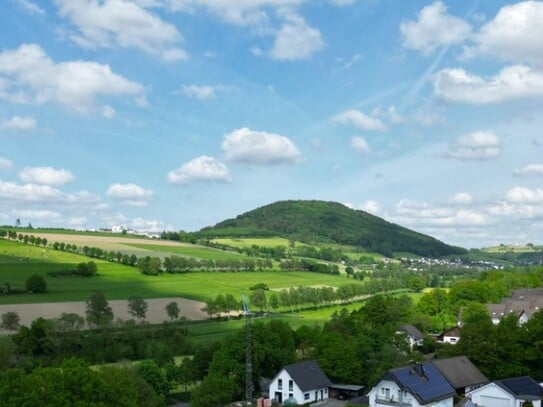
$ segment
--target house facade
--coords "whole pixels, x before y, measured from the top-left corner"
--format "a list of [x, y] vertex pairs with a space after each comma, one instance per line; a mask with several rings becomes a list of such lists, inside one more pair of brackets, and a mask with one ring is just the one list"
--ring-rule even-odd
[[541, 407], [541, 401], [543, 397], [543, 388], [534, 380], [528, 376], [499, 380], [495, 381], [471, 391], [467, 394], [475, 405], [482, 407], [523, 407], [527, 401], [531, 402], [534, 407]]
[[329, 398], [329, 388], [332, 383], [324, 373], [316, 361], [310, 360], [286, 366], [280, 370], [278, 374], [273, 379], [269, 387], [269, 397], [276, 402], [281, 404], [290, 399], [294, 399], [300, 405], [325, 400]]
[[424, 363], [413, 366], [389, 370], [371, 390], [368, 395], [370, 407], [386, 407], [395, 406], [402, 407], [406, 406], [415, 407], [453, 407], [455, 390], [435, 366], [429, 363]]
[[407, 337], [409, 343], [409, 347], [412, 352], [415, 346], [416, 347], [422, 346], [423, 342], [423, 335], [416, 327], [412, 325], [407, 324], [400, 327], [396, 333], [397, 334], [405, 334]]

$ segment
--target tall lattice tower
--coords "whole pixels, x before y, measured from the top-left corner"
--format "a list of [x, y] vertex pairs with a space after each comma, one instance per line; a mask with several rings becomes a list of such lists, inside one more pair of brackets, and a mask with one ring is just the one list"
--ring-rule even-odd
[[245, 342], [246, 340], [245, 348], [246, 346], [246, 360], [245, 397], [246, 401], [252, 400], [254, 389], [253, 381], [252, 376], [252, 365], [251, 332], [251, 314], [245, 295], [242, 294], [242, 302], [243, 312], [245, 316], [246, 337]]

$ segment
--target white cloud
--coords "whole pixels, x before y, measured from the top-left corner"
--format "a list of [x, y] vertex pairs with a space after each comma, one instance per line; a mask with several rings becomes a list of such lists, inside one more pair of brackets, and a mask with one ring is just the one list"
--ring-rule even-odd
[[425, 54], [429, 54], [437, 48], [444, 45], [458, 44], [464, 41], [470, 35], [471, 29], [470, 25], [462, 19], [448, 14], [446, 6], [441, 1], [437, 1], [423, 8], [418, 14], [418, 19], [415, 21], [403, 21], [400, 26], [400, 31], [403, 37], [403, 43], [404, 47], [420, 51]]
[[192, 84], [194, 85], [183, 85], [181, 91], [181, 92], [187, 96], [195, 98], [199, 100], [204, 100], [216, 97], [216, 88], [212, 86], [206, 85], [201, 86]]
[[471, 194], [464, 192], [458, 192], [451, 197], [451, 200], [453, 203], [465, 205], [473, 202], [473, 198]]
[[245, 163], [262, 165], [275, 164], [289, 162], [295, 162], [301, 160], [301, 155], [295, 145], [289, 138], [277, 134], [260, 131], [255, 131], [248, 128], [240, 128], [224, 136], [222, 146], [228, 160]]
[[231, 182], [231, 179], [228, 168], [221, 162], [212, 157], [206, 156], [200, 156], [184, 164], [180, 167], [168, 173], [167, 178], [168, 182], [175, 184], [187, 184], [195, 182]]
[[163, 231], [173, 230], [172, 226], [160, 220], [152, 220], [144, 219], [139, 217], [131, 220], [128, 224], [129, 227], [135, 230], [147, 232], [152, 233], [159, 233]]
[[513, 173], [516, 176], [524, 176], [535, 175], [539, 176], [543, 175], [543, 164], [531, 164], [525, 166], [521, 168], [515, 169]]
[[341, 6], [346, 6], [355, 4], [357, 0], [330, 0], [330, 3], [336, 6], [343, 7]]
[[174, 11], [180, 11], [191, 12], [197, 7], [203, 7], [225, 21], [232, 24], [245, 26], [246, 25], [264, 25], [268, 20], [268, 15], [265, 8], [277, 9], [283, 7], [294, 6], [300, 4], [304, 0], [238, 0], [234, 1], [230, 0], [168, 0], [167, 2], [170, 8]]
[[98, 96], [109, 96], [132, 95], [140, 98], [144, 90], [140, 84], [130, 81], [119, 75], [113, 73], [108, 65], [102, 65], [94, 62], [74, 61], [54, 63], [38, 44], [24, 44], [15, 50], [10, 50], [0, 53], [0, 74], [10, 79], [0, 77], [0, 84], [3, 79], [4, 83], [0, 88], [0, 98], [21, 102], [34, 102], [40, 104], [48, 102], [54, 102], [75, 110], [88, 111], [93, 107]]
[[373, 131], [382, 131], [386, 130], [386, 126], [384, 124], [380, 119], [371, 117], [355, 109], [351, 109], [339, 114], [332, 118], [333, 122], [341, 124], [347, 124], [352, 125], [362, 130]]
[[501, 142], [498, 136], [490, 131], [478, 131], [458, 137], [448, 150], [445, 155], [448, 158], [463, 160], [486, 160], [498, 157], [501, 153]]
[[110, 119], [114, 117], [116, 113], [115, 109], [108, 105], [105, 105], [102, 110], [102, 115], [106, 118]]
[[368, 200], [361, 205], [360, 209], [367, 212], [375, 215], [379, 215], [381, 213], [381, 209], [377, 201], [372, 200]]
[[35, 220], [50, 220], [60, 218], [61, 216], [59, 212], [48, 210], [38, 210], [20, 209], [11, 211], [12, 215], [18, 217], [26, 219]]
[[410, 225], [420, 225], [440, 227], [467, 226], [479, 226], [488, 224], [490, 221], [484, 213], [471, 209], [444, 207], [433, 207], [425, 202], [421, 202], [405, 200], [401, 200], [395, 207], [396, 213], [392, 218], [399, 223]]
[[18, 5], [28, 12], [32, 14], [44, 15], [45, 11], [36, 4], [28, 0], [15, 0]]
[[463, 69], [443, 69], [436, 74], [433, 79], [434, 91], [436, 95], [447, 101], [475, 104], [488, 104], [529, 97], [543, 97], [543, 73], [523, 65], [515, 65], [503, 68], [498, 74], [488, 79], [469, 74]]
[[22, 181], [31, 184], [51, 186], [61, 186], [73, 182], [75, 178], [69, 170], [63, 169], [57, 169], [50, 167], [26, 167], [18, 174]]
[[106, 0], [98, 2], [94, 0], [56, 0], [60, 16], [69, 19], [79, 32], [79, 34], [74, 34], [70, 37], [81, 46], [91, 48], [111, 47], [115, 46], [126, 47], [136, 47], [150, 54], [159, 56], [166, 61], [183, 60], [187, 58], [186, 52], [177, 46], [183, 38], [174, 25], [165, 22], [136, 3], [125, 0]]
[[491, 55], [506, 60], [517, 62], [534, 62], [543, 60], [543, 23], [543, 1], [524, 1], [502, 7], [494, 19], [485, 24], [474, 36], [475, 47], [467, 49], [467, 55], [476, 54]]
[[513, 203], [534, 204], [538, 204], [543, 203], [543, 189], [532, 189], [518, 186], [513, 188], [506, 193], [506, 200]]
[[53, 203], [66, 205], [73, 204], [79, 205], [84, 203], [95, 204], [100, 201], [98, 197], [84, 190], [74, 194], [67, 194], [49, 185], [23, 184], [23, 185], [11, 182], [5, 182], [0, 179], [0, 205], [7, 202], [24, 203]]
[[6, 158], [0, 157], [0, 169], [7, 170], [13, 169], [14, 167], [14, 163], [10, 160]]
[[285, 18], [285, 22], [277, 33], [274, 44], [270, 52], [270, 57], [280, 60], [295, 60], [306, 59], [324, 47], [325, 45], [320, 32], [316, 29], [309, 26], [302, 17], [292, 13], [288, 13]]
[[70, 217], [68, 220], [68, 225], [71, 227], [77, 228], [81, 228], [86, 224], [88, 220], [86, 217], [82, 216], [73, 216], [75, 217]]
[[32, 117], [28, 117], [14, 116], [7, 120], [0, 122], [0, 129], [17, 130], [30, 130], [36, 128], [36, 120]]
[[106, 193], [110, 197], [120, 200], [125, 204], [130, 206], [139, 207], [144, 207], [148, 205], [148, 200], [153, 196], [153, 192], [133, 183], [125, 184], [116, 183], [111, 185], [110, 185]]
[[356, 136], [351, 138], [351, 140], [350, 145], [352, 149], [359, 153], [363, 154], [367, 153], [371, 150], [370, 149], [367, 142], [364, 137], [358, 136]]

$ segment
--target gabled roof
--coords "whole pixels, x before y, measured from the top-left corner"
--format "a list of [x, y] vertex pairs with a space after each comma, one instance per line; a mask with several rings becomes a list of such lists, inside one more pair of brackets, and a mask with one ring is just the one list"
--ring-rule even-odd
[[539, 399], [543, 398], [543, 389], [535, 380], [528, 376], [523, 376], [521, 377], [511, 378], [499, 380], [496, 380], [495, 383], [509, 393], [513, 395], [517, 398], [529, 399], [533, 400], [535, 399], [539, 400]]
[[433, 364], [426, 362], [412, 366], [389, 370], [382, 378], [386, 380], [393, 380], [401, 389], [409, 392], [418, 400], [420, 404], [426, 404], [433, 401], [442, 400], [457, 394], [452, 386]]
[[302, 392], [306, 392], [310, 390], [318, 389], [330, 386], [332, 383], [322, 370], [315, 360], [308, 360], [285, 366], [284, 368], [289, 374], [294, 382], [295, 382]]
[[431, 362], [455, 389], [459, 389], [486, 383], [489, 381], [472, 362], [465, 356], [458, 356], [456, 357], [432, 360]]
[[408, 324], [404, 325], [403, 324], [400, 328], [401, 331], [405, 331], [413, 340], [417, 341], [423, 339], [423, 335], [415, 326]]
[[460, 337], [461, 329], [460, 327], [456, 326], [445, 330], [441, 335], [442, 336], [451, 336]]

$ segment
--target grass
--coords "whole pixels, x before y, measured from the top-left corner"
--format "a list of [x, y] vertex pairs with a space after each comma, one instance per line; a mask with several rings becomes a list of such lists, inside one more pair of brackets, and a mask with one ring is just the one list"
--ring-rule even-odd
[[[355, 281], [348, 280], [343, 276], [339, 276], [301, 272], [284, 272], [276, 271], [254, 272], [198, 272], [182, 274], [164, 274], [157, 276], [144, 276], [135, 268], [120, 264], [91, 259], [83, 256], [52, 250], [46, 252], [47, 257], [42, 253], [43, 249], [5, 240], [0, 240], [0, 283], [7, 282], [15, 289], [24, 289], [26, 279], [35, 272], [45, 277], [49, 291], [44, 294], [19, 294], [0, 297], [0, 304], [49, 302], [86, 300], [94, 291], [103, 291], [107, 299], [125, 299], [134, 295], [150, 298], [172, 297], [177, 296], [204, 301], [220, 293], [233, 295], [237, 298], [243, 292], [249, 292], [249, 287], [259, 283], [267, 283], [271, 289], [303, 285], [326, 285], [336, 287]], [[53, 278], [47, 275], [47, 271], [64, 269], [84, 261], [94, 260], [98, 267], [98, 276], [88, 277]]]
[[107, 232], [105, 231], [79, 231], [68, 229], [43, 228], [11, 227], [4, 227], [0, 226], [0, 229], [15, 231], [19, 234], [38, 235], [45, 233], [49, 234], [70, 235], [96, 236], [99, 237], [116, 237], [129, 238], [140, 239], [143, 237], [129, 234]]
[[[232, 247], [239, 247], [241, 248], [250, 247], [254, 245], [262, 247], [267, 247], [271, 248], [279, 246], [289, 247], [291, 242], [287, 239], [278, 237], [274, 237], [272, 238], [217, 238], [212, 240], [213, 243], [221, 244]], [[299, 242], [295, 242], [295, 246], [305, 245]]]
[[136, 244], [129, 243], [124, 245], [154, 252], [170, 253], [187, 257], [191, 257], [209, 260], [239, 260], [247, 257], [236, 252], [227, 251], [201, 246], [194, 245], [180, 246], [154, 245], [136, 243]]

